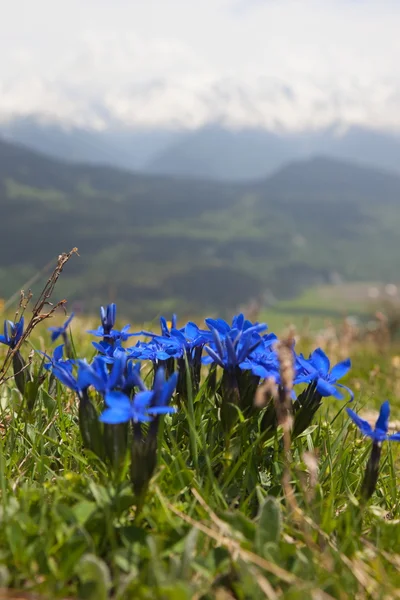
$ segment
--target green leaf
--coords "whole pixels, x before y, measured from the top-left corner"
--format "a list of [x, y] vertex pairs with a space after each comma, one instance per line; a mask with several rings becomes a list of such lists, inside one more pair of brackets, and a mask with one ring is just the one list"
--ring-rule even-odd
[[72, 511], [76, 520], [80, 526], [83, 526], [94, 512], [98, 509], [96, 503], [84, 500], [74, 506]]
[[193, 556], [195, 552], [198, 536], [198, 531], [196, 528], [192, 528], [186, 537], [181, 563], [180, 570], [180, 579], [184, 579], [189, 578], [190, 565]]
[[232, 513], [234, 512], [225, 511], [219, 514], [220, 518], [229, 524], [233, 530], [239, 533], [246, 539], [253, 542], [256, 534], [256, 527], [254, 523], [243, 514], [240, 512]]
[[80, 598], [87, 600], [108, 600], [108, 593], [111, 587], [111, 577], [107, 566], [104, 562], [94, 555], [90, 554], [85, 554], [77, 565], [76, 573], [81, 583]]
[[276, 543], [280, 540], [282, 525], [282, 519], [281, 510], [277, 500], [274, 497], [268, 496], [260, 507], [255, 541], [257, 550], [262, 553], [264, 545], [270, 542]]

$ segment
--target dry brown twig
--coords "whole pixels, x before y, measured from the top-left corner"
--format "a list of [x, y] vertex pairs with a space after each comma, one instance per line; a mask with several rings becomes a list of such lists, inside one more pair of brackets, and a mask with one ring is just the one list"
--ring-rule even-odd
[[[44, 320], [52, 316], [55, 311], [66, 303], [66, 300], [62, 300], [53, 305], [49, 302], [59, 277], [65, 265], [74, 254], [78, 254], [78, 248], [73, 248], [70, 252], [60, 254], [55, 267], [39, 297], [32, 311], [32, 316], [26, 327], [25, 331], [14, 348], [9, 348], [3, 364], [0, 369], [0, 385], [15, 375], [7, 377], [7, 372], [12, 362], [13, 356], [15, 355], [37, 325]], [[22, 290], [19, 305], [15, 315], [15, 322], [17, 322], [23, 315], [32, 297], [30, 289], [27, 295]], [[51, 306], [49, 312], [42, 312], [46, 305]], [[30, 360], [22, 370], [29, 367], [33, 357], [30, 357]]]
[[291, 394], [293, 389], [294, 371], [293, 345], [294, 341], [293, 336], [289, 333], [288, 337], [284, 340], [280, 341], [276, 346], [278, 356], [280, 372], [281, 384], [275, 397], [275, 407], [278, 423], [282, 427], [283, 433], [284, 459], [284, 470], [282, 479], [282, 483], [286, 499], [294, 512], [298, 509], [290, 479], [291, 453], [291, 432], [293, 424], [292, 407], [292, 401]]

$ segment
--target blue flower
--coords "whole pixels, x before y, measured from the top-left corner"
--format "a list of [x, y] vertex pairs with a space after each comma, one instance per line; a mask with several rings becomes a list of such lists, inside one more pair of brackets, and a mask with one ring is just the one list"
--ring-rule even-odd
[[4, 320], [4, 335], [0, 335], [0, 342], [8, 346], [13, 350], [19, 342], [23, 334], [24, 324], [24, 318], [23, 315], [17, 324], [9, 320]]
[[[161, 334], [159, 334], [163, 337], [170, 337], [170, 329], [177, 329], [177, 315], [173, 314], [170, 323], [162, 315], [160, 318], [160, 324]], [[146, 336], [153, 337], [157, 335], [150, 331], [142, 330], [139, 334]]]
[[279, 361], [276, 352], [272, 351], [265, 351], [261, 354], [253, 353], [249, 356], [239, 365], [242, 370], [250, 369], [253, 374], [263, 379], [272, 378], [279, 384], [280, 380]]
[[246, 360], [248, 357], [262, 341], [260, 336], [254, 341], [253, 336], [254, 330], [242, 331], [238, 331], [233, 340], [231, 338], [232, 330], [226, 335], [224, 339], [221, 339], [220, 334], [216, 329], [212, 330], [214, 344], [213, 347], [206, 346], [205, 349], [210, 358], [205, 357], [202, 362], [208, 365], [211, 361], [226, 370], [233, 370]]
[[54, 349], [52, 357], [44, 352], [37, 350], [37, 352], [41, 354], [47, 358], [49, 362], [43, 364], [44, 370], [51, 370], [55, 366], [60, 366], [64, 368], [72, 369], [72, 368], [76, 361], [70, 359], [64, 360], [63, 356], [64, 352], [64, 344], [58, 346]]
[[107, 339], [126, 341], [128, 338], [140, 334], [131, 333], [127, 333], [130, 328], [129, 324], [125, 326], [120, 330], [112, 330], [104, 329], [103, 325], [99, 326], [97, 330], [89, 330], [86, 332], [99, 337], [103, 337]]
[[142, 360], [149, 360], [156, 364], [160, 361], [164, 361], [170, 358], [174, 358], [177, 351], [176, 345], [170, 344], [166, 347], [162, 344], [152, 339], [150, 342], [143, 342], [139, 341], [135, 346], [127, 349], [128, 357], [133, 359]]
[[279, 384], [279, 363], [277, 354], [272, 347], [277, 340], [277, 336], [271, 333], [262, 337], [261, 341], [257, 346], [239, 366], [243, 370], [249, 369], [255, 375], [264, 379], [272, 377]]
[[102, 337], [109, 340], [117, 340], [126, 341], [130, 337], [134, 335], [141, 335], [139, 334], [128, 333], [130, 325], [124, 326], [121, 331], [115, 330], [113, 329], [116, 317], [116, 305], [113, 303], [107, 306], [105, 310], [104, 307], [100, 307], [101, 324], [97, 330], [88, 330], [88, 332], [98, 337]]
[[92, 344], [106, 362], [110, 364], [114, 362], [115, 356], [116, 358], [120, 352], [124, 353], [127, 351], [123, 348], [121, 344], [121, 339], [116, 340], [114, 344], [110, 344], [107, 340], [102, 340], [99, 342], [92, 342]]
[[105, 396], [105, 400], [107, 407], [100, 417], [100, 421], [111, 424], [117, 424], [127, 422], [131, 420], [135, 422], [150, 422], [154, 416], [175, 412], [175, 408], [169, 406], [168, 404], [176, 387], [178, 375], [175, 373], [165, 382], [165, 374], [163, 369], [158, 369], [155, 378], [152, 390], [147, 390], [137, 374], [136, 378], [141, 391], [136, 394], [132, 400], [125, 394], [119, 391], [107, 392]]
[[108, 368], [108, 362], [103, 357], [97, 356], [90, 365], [84, 361], [78, 361], [79, 368], [78, 373], [78, 386], [82, 389], [92, 386], [102, 394], [112, 390], [123, 385], [123, 376], [126, 365], [127, 357], [122, 351], [115, 357], [111, 372]]
[[176, 329], [177, 327], [177, 315], [173, 313], [172, 318], [170, 324], [168, 323], [164, 317], [160, 317], [161, 335], [165, 335], [166, 336], [170, 335], [170, 330], [172, 329]]
[[351, 367], [351, 363], [350, 358], [335, 365], [330, 371], [330, 361], [322, 349], [318, 348], [310, 355], [308, 360], [301, 355], [297, 356], [297, 374], [294, 383], [307, 383], [316, 382], [316, 390], [320, 393], [322, 397], [333, 396], [339, 399], [345, 398], [338, 388], [342, 388], [348, 391], [352, 401], [354, 396], [352, 391], [347, 387], [336, 382], [348, 373]]
[[267, 325], [263, 323], [261, 324], [258, 323], [252, 324], [251, 321], [245, 319], [244, 315], [241, 313], [233, 317], [231, 326], [222, 319], [213, 319], [209, 318], [205, 319], [205, 322], [211, 331], [216, 330], [222, 340], [227, 336], [233, 338], [237, 336], [239, 332], [248, 334], [259, 333], [267, 329]]
[[188, 322], [185, 327], [179, 330], [172, 327], [168, 336], [154, 336], [154, 341], [160, 344], [169, 357], [182, 358], [186, 354], [190, 360], [197, 348], [202, 348], [207, 341], [211, 341], [211, 332], [201, 330], [195, 323]]
[[103, 306], [100, 308], [101, 324], [105, 335], [109, 335], [114, 326], [116, 318], [116, 303], [112, 303], [108, 305], [105, 310]]
[[400, 441], [400, 432], [394, 434], [388, 435], [388, 431], [390, 411], [390, 404], [388, 400], [381, 405], [379, 416], [375, 424], [374, 430], [371, 425], [365, 420], [360, 417], [352, 410], [348, 408], [346, 409], [349, 416], [359, 429], [363, 435], [371, 438], [374, 443], [380, 443], [384, 441]]
[[53, 342], [57, 340], [59, 336], [61, 336], [65, 337], [66, 335], [67, 330], [71, 322], [74, 317], [74, 313], [71, 313], [70, 317], [67, 320], [61, 327], [49, 327], [48, 330], [52, 332], [51, 335], [51, 341]]
[[158, 344], [159, 351], [164, 353], [164, 357], [158, 356], [158, 360], [167, 360], [170, 358], [180, 359], [187, 355], [189, 362], [197, 356], [196, 350], [202, 348], [206, 342], [211, 340], [211, 332], [202, 330], [193, 322], [188, 322], [182, 329], [177, 329], [176, 324], [176, 316], [174, 314], [170, 325], [163, 316], [160, 318], [161, 332], [161, 336], [150, 332], [144, 331], [141, 333], [152, 337], [152, 341]]
[[131, 360], [127, 364], [123, 379], [122, 387], [122, 391], [129, 395], [130, 395], [134, 388], [134, 387], [138, 387], [142, 391], [146, 391], [146, 387], [140, 377], [141, 362], [134, 364]]
[[103, 412], [100, 417], [100, 421], [109, 424], [119, 424], [127, 422], [131, 420], [136, 423], [152, 421], [151, 417], [146, 413], [151, 392], [143, 392], [136, 395], [132, 401], [127, 395], [120, 391], [114, 391], [112, 392], [107, 392], [105, 396], [105, 400], [108, 407]]
[[70, 389], [76, 392], [80, 393], [83, 389], [79, 384], [76, 378], [73, 374], [72, 369], [72, 364], [67, 364], [55, 363], [51, 369], [53, 375], [64, 385]]

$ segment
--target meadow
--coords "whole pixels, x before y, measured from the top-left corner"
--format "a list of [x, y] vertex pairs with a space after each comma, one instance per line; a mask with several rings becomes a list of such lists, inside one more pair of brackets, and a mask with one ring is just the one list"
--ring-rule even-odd
[[184, 323], [171, 318], [138, 330], [124, 326], [112, 304], [101, 309], [99, 321], [67, 316], [48, 303], [63, 264], [34, 305], [22, 297], [17, 315], [6, 320], [0, 357], [0, 598], [165, 599], [305, 599], [354, 598], [391, 599], [400, 597], [400, 546], [399, 439], [400, 347], [391, 338], [388, 323], [381, 321], [372, 333], [346, 322], [303, 332], [289, 327], [277, 337], [267, 328], [268, 310], [258, 324], [238, 314], [227, 322], [217, 318]]

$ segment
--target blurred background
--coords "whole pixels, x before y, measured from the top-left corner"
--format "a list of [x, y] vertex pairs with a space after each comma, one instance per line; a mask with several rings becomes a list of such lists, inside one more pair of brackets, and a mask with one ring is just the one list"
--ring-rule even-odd
[[59, 297], [67, 297], [70, 310], [92, 313], [101, 304], [117, 300], [121, 312], [138, 323], [177, 311], [181, 316], [228, 315], [242, 307], [254, 319], [264, 313], [277, 322], [306, 318], [335, 320], [349, 314], [366, 321], [375, 310], [389, 306], [395, 313], [399, 299], [400, 257], [400, 3], [395, 0], [84, 0], [0, 0], [0, 309], [13, 306], [13, 295], [22, 288], [42, 286], [58, 254], [77, 246], [81, 255], [70, 260], [56, 290]]

